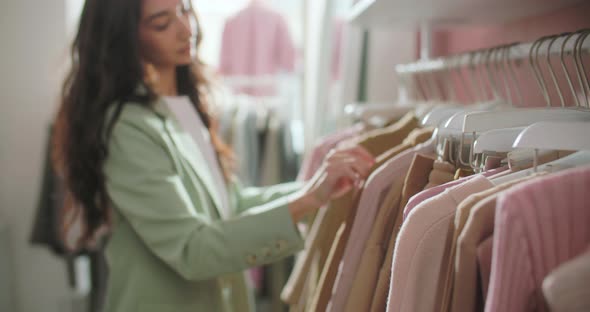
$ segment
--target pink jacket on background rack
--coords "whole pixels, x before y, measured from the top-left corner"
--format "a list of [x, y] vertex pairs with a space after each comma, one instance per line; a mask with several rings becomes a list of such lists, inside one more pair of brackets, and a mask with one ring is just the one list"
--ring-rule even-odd
[[[223, 29], [219, 72], [225, 76], [256, 76], [271, 75], [281, 71], [290, 72], [294, 71], [296, 52], [286, 21], [280, 13], [257, 1], [253, 2], [227, 21]], [[249, 91], [244, 92], [253, 95], [258, 95], [258, 93], [269, 93], [264, 90], [257, 92], [259, 88], [248, 88]]]

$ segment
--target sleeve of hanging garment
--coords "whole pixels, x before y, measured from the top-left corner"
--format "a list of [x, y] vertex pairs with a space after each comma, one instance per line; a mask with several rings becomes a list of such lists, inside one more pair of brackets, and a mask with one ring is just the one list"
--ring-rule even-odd
[[178, 170], [173, 154], [178, 153], [167, 144], [163, 121], [145, 108], [133, 108], [135, 114], [125, 114], [126, 108], [113, 129], [109, 144], [109, 154], [104, 169], [108, 194], [116, 211], [124, 218], [151, 252], [184, 278], [188, 280], [205, 280], [228, 273], [238, 272], [247, 268], [275, 262], [302, 249], [303, 241], [289, 213], [287, 198], [281, 197], [267, 202], [251, 200], [260, 204], [228, 220], [221, 220], [208, 214], [206, 208], [210, 203], [201, 193], [189, 190]]
[[276, 49], [278, 64], [278, 69], [280, 69], [289, 72], [293, 72], [295, 68], [296, 54], [297, 53], [287, 24], [283, 17], [279, 17], [277, 20], [276, 42], [277, 46]]

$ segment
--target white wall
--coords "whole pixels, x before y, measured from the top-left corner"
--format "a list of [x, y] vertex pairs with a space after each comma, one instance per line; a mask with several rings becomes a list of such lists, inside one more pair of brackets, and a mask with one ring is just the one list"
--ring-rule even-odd
[[369, 60], [367, 76], [367, 99], [369, 103], [392, 103], [396, 101], [398, 96], [398, 78], [395, 73], [395, 65], [402, 63], [408, 63], [416, 60], [417, 38], [415, 29], [400, 29], [386, 30], [376, 29], [371, 31], [370, 35], [369, 52]]
[[304, 68], [305, 72], [304, 91], [304, 103], [305, 143], [307, 150], [311, 147], [321, 131], [321, 122], [327, 118], [326, 114], [321, 114], [325, 109], [328, 99], [327, 87], [328, 85], [330, 64], [329, 59], [331, 42], [329, 36], [332, 30], [328, 28], [334, 12], [330, 11], [334, 0], [307, 0], [307, 28], [305, 54]]
[[48, 124], [55, 109], [59, 83], [61, 79], [58, 70], [66, 51], [66, 13], [64, 0], [43, 1], [25, 0], [1, 0], [0, 5], [0, 183], [0, 218], [10, 226], [13, 262], [15, 266], [12, 278], [15, 286], [17, 311], [24, 312], [61, 312], [57, 303], [68, 295], [64, 264], [43, 248], [31, 247], [28, 241], [40, 187], [43, 156]]

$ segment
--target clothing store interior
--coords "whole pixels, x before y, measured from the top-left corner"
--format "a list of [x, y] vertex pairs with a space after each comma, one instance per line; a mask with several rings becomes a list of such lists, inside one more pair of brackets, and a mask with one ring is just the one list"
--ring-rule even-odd
[[[107, 253], [111, 233], [107, 229], [99, 242], [74, 250], [70, 238], [76, 227], [64, 233], [63, 220], [81, 220], [68, 214], [68, 192], [52, 161], [52, 133], [61, 101], [63, 82], [71, 66], [71, 48], [86, 0], [3, 0], [0, 4], [0, 91], [0, 186], [0, 312], [203, 311], [265, 312], [352, 311], [456, 312], [471, 311], [590, 311], [590, 0], [189, 0], [198, 18], [203, 39], [197, 53], [212, 84], [207, 95], [210, 113], [216, 118], [219, 135], [236, 156], [235, 175], [245, 187], [265, 187], [294, 181], [303, 185], [313, 179], [333, 152], [351, 146], [362, 146], [376, 161], [361, 184], [331, 199], [293, 225], [300, 244], [276, 255], [291, 238], [261, 249], [262, 243], [251, 243], [252, 253], [230, 269], [244, 277], [249, 295], [229, 305], [166, 305], [134, 310], [115, 308], [119, 302], [150, 293], [125, 289], [126, 276], [112, 276], [119, 259]], [[280, 232], [268, 222], [234, 232], [254, 236]], [[166, 241], [167, 237], [147, 239], [145, 250]], [[195, 297], [204, 297], [196, 293], [217, 276], [210, 276], [208, 281], [195, 281]], [[138, 255], [135, 247], [129, 249], [129, 258]], [[156, 276], [162, 272], [146, 270], [143, 274]], [[207, 254], [206, 242], [198, 246]], [[113, 278], [118, 288], [109, 290]]]

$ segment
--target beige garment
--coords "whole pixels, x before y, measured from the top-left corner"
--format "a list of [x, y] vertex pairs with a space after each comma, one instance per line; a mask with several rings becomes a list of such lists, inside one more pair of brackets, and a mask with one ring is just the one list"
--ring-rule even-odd
[[374, 157], [382, 154], [393, 147], [399, 144], [408, 136], [411, 131], [419, 126], [419, 122], [416, 118], [413, 112], [412, 112], [405, 115], [404, 117], [394, 124], [385, 128], [373, 130], [359, 136], [356, 140], [360, 146], [362, 146], [369, 150]]
[[[313, 293], [307, 309], [304, 311], [325, 311], [332, 291], [322, 287], [328, 281], [335, 279], [338, 269], [335, 265], [332, 265], [323, 270], [320, 276], [317, 290]], [[338, 253], [343, 253], [346, 242], [345, 236], [347, 235], [346, 228], [350, 224], [342, 223], [332, 244], [328, 258], [327, 263], [332, 263], [334, 258], [336, 258]]]
[[433, 168], [428, 178], [428, 184], [422, 189], [427, 189], [447, 183], [454, 180], [456, 168], [451, 164], [445, 161], [436, 160], [433, 165]]
[[433, 165], [433, 169], [436, 170], [445, 172], [454, 173], [456, 169], [456, 167], [450, 163], [446, 161], [436, 160]]
[[495, 208], [496, 200], [500, 192], [523, 182], [536, 178], [543, 174], [537, 174], [499, 185], [491, 189], [471, 196], [462, 202], [455, 219], [455, 225], [457, 229], [454, 233], [454, 239], [451, 249], [454, 254], [454, 266], [447, 268], [447, 278], [446, 291], [442, 290], [446, 295], [442, 311], [455, 311], [459, 312], [478, 311], [483, 308], [483, 300], [480, 295], [482, 290], [478, 284], [477, 246], [493, 233]]
[[350, 235], [350, 229], [352, 225], [360, 197], [360, 194], [355, 194], [354, 199], [350, 201], [350, 211], [346, 219], [341, 225], [341, 233], [335, 237], [330, 249], [328, 257], [321, 270], [320, 277], [314, 291], [312, 292], [311, 299], [308, 303], [305, 311], [325, 311], [330, 300], [333, 286], [338, 272], [338, 265], [345, 250], [346, 244]]
[[[304, 256], [302, 264], [296, 266], [291, 274], [291, 277], [295, 276], [299, 279], [296, 280], [298, 288], [291, 291], [296, 301], [288, 303], [297, 305], [302, 309], [299, 311], [308, 311], [304, 309], [308, 304], [308, 299], [316, 290], [321, 272], [325, 266], [333, 243], [336, 238], [336, 234], [341, 225], [345, 222], [351, 212], [355, 208], [352, 202], [356, 200], [357, 194], [350, 192], [335, 200], [325, 209], [325, 213], [318, 216], [312, 227], [309, 237], [315, 238], [311, 240], [306, 240], [306, 250], [308, 251]], [[283, 294], [292, 285], [288, 283], [283, 290]], [[317, 274], [309, 274], [314, 272]]]
[[[380, 207], [377, 217], [361, 259], [357, 273], [356, 273], [346, 305], [346, 311], [367, 311], [371, 308], [376, 292], [380, 290], [376, 288], [378, 283], [381, 270], [384, 264], [384, 260], [392, 231], [398, 217], [400, 207], [404, 207], [410, 197], [422, 190], [428, 181], [428, 176], [434, 163], [434, 158], [429, 155], [416, 154], [413, 159], [405, 179], [399, 179], [393, 183], [387, 194], [386, 198]], [[375, 289], [375, 292], [367, 291], [367, 289]]]
[[436, 155], [430, 155], [416, 154], [413, 159], [408, 172], [404, 180], [403, 193], [402, 201], [400, 202], [400, 206], [404, 207], [412, 196], [422, 191], [429, 182], [436, 162], [434, 157]]
[[454, 180], [456, 180], [473, 175], [474, 173], [473, 169], [469, 168], [460, 168], [458, 169], [457, 169], [454, 176]]
[[544, 297], [548, 306], [552, 312], [582, 312], [590, 311], [590, 249], [579, 256], [562, 264], [544, 279], [542, 287]]
[[[310, 302], [306, 311], [325, 311], [326, 308], [331, 298], [332, 291], [338, 270], [339, 264], [342, 259], [355, 216], [355, 212], [360, 198], [360, 193], [354, 199], [347, 202], [350, 212], [346, 220], [347, 227], [339, 238], [340, 242], [336, 245], [339, 248], [334, 252], [330, 251], [330, 258], [325, 262], [320, 279], [316, 287], [312, 302]], [[401, 144], [385, 152], [377, 158], [377, 164], [371, 169], [374, 171], [390, 159], [396, 156], [400, 153], [418, 144], [426, 141], [432, 136], [433, 129], [414, 129]]]
[[477, 250], [477, 257], [479, 272], [481, 287], [481, 294], [484, 304], [486, 299], [491, 276], [491, 265], [493, 253], [493, 235], [485, 238], [483, 242], [478, 245]]
[[[391, 263], [396, 239], [403, 220], [403, 210], [410, 198], [421, 191], [427, 183], [430, 175], [436, 163], [432, 155], [423, 155], [417, 154], [414, 159], [405, 179], [400, 202], [396, 207], [392, 207], [397, 213], [395, 217], [393, 226], [387, 228], [385, 243], [387, 247], [384, 258], [379, 267], [379, 272], [375, 286], [375, 290], [371, 300], [370, 311], [384, 311], [387, 304], [387, 295], [389, 288], [389, 280], [391, 273]], [[444, 167], [438, 166], [444, 170]]]
[[[330, 203], [327, 208], [319, 211], [316, 216], [311, 228], [310, 233], [306, 239], [306, 247], [297, 258], [295, 266], [281, 294], [281, 299], [287, 303], [301, 307], [306, 307], [309, 296], [304, 296], [304, 288], [306, 294], [315, 292], [319, 276], [310, 276], [309, 272], [322, 272], [334, 239], [336, 232], [348, 215], [350, 208], [342, 208], [349, 207], [353, 199], [351, 192], [343, 197]], [[383, 129], [374, 130], [363, 134], [354, 140], [360, 145], [365, 147], [373, 156], [377, 157], [387, 151], [404, 143], [408, 136], [418, 125], [418, 121], [413, 114], [408, 114], [393, 125]]]
[[441, 307], [440, 311], [447, 311], [450, 309], [451, 301], [452, 286], [454, 281], [455, 267], [455, 257], [458, 237], [463, 229], [472, 208], [484, 199], [501, 191], [509, 187], [519, 181], [513, 183], [503, 184], [479, 193], [473, 194], [463, 201], [457, 208], [454, 221], [451, 225], [450, 231], [452, 232], [452, 237], [449, 257], [451, 260], [446, 270], [443, 270], [443, 273], [439, 288], [442, 294], [441, 300]]
[[366, 289], [373, 289], [377, 282], [379, 271], [383, 263], [387, 246], [388, 239], [385, 233], [390, 233], [399, 207], [399, 203], [401, 196], [403, 181], [400, 179], [393, 183], [388, 192], [385, 199], [381, 205], [361, 259], [355, 278], [351, 287], [350, 295], [346, 304], [347, 311], [369, 311], [372, 300], [374, 294]]

